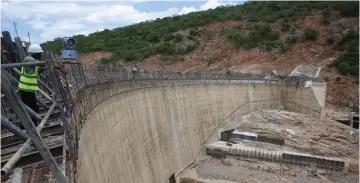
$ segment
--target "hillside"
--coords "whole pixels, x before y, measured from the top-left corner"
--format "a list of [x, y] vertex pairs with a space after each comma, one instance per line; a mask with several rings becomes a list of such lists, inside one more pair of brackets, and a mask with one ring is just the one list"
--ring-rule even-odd
[[[211, 10], [158, 19], [111, 30], [100, 31], [87, 36], [79, 35], [74, 36], [77, 41], [77, 48], [80, 53], [80, 60], [92, 63], [98, 61], [103, 64], [116, 64], [128, 66], [137, 61], [141, 67], [153, 67], [169, 69], [182, 72], [193, 71], [214, 71], [219, 72], [234, 71], [247, 73], [268, 74], [275, 70], [284, 75], [288, 74], [299, 65], [311, 65], [322, 68], [320, 75], [329, 81], [327, 103], [336, 107], [349, 107], [349, 101], [358, 101], [358, 88], [357, 81], [359, 68], [358, 64], [359, 56], [359, 25], [358, 15], [359, 9], [358, 2], [248, 2], [243, 5], [235, 6], [221, 7]], [[43, 48], [59, 53], [62, 45], [59, 39], [42, 44]]]

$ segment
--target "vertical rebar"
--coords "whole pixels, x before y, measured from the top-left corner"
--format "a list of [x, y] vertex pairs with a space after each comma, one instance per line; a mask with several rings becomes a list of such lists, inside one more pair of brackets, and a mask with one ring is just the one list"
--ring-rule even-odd
[[59, 81], [57, 77], [57, 73], [55, 69], [55, 63], [50, 55], [50, 53], [49, 51], [45, 51], [45, 55], [50, 58], [50, 62], [48, 62], [49, 75], [49, 79], [50, 77], [53, 88], [53, 90], [55, 94], [56, 100], [58, 104], [60, 109], [60, 113], [64, 129], [64, 133], [67, 146], [70, 153], [71, 158], [73, 153], [72, 148], [72, 144], [70, 140], [69, 134], [68, 121], [67, 117], [65, 116], [64, 109], [64, 100], [61, 95], [60, 89], [60, 85]]

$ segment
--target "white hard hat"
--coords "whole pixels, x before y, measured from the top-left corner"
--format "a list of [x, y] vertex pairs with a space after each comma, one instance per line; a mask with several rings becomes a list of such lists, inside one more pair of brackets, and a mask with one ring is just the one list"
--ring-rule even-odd
[[28, 49], [28, 52], [31, 53], [43, 53], [43, 51], [39, 44], [31, 44]]

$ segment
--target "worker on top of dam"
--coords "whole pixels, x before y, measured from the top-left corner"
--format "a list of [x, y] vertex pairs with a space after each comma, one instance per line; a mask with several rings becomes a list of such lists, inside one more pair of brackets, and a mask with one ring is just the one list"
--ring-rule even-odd
[[135, 64], [132, 68], [133, 79], [134, 77], [135, 79], [135, 76], [138, 72], [138, 64]]
[[[37, 66], [23, 66], [21, 69], [21, 74], [19, 83], [18, 87], [19, 89], [19, 93], [22, 101], [35, 112], [39, 112], [39, 107], [37, 103], [36, 96], [36, 92], [39, 90], [38, 85], [38, 77], [41, 72], [45, 70], [45, 67]], [[24, 58], [23, 63], [34, 62], [41, 59], [43, 51], [39, 44], [31, 44], [28, 49], [29, 56], [28, 54], [28, 56]], [[32, 120], [35, 126], [36, 126], [37, 123], [36, 118], [32, 117]], [[23, 131], [24, 128], [21, 124], [20, 127]]]

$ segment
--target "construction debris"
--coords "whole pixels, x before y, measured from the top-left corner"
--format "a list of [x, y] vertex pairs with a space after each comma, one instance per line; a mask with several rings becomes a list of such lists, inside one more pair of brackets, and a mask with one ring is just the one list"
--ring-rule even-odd
[[[278, 182], [282, 183], [305, 182], [331, 183], [338, 182], [347, 182], [354, 183], [359, 181], [358, 171], [359, 135], [358, 130], [332, 120], [326, 121], [320, 121], [303, 114], [285, 111], [269, 110], [263, 110], [259, 111], [255, 111], [243, 116], [238, 116], [233, 119], [234, 123], [239, 124], [236, 129], [223, 132], [221, 136], [222, 141], [227, 138], [228, 142], [221, 141], [211, 142], [205, 145], [207, 154], [212, 156], [205, 156], [197, 161], [195, 166], [191, 168], [181, 176], [187, 180], [207, 182], [243, 182], [247, 183], [258, 182]], [[280, 145], [257, 140], [258, 137], [266, 137], [270, 139], [284, 139], [284, 144]], [[234, 143], [231, 146], [225, 145], [230, 142]]]

